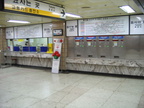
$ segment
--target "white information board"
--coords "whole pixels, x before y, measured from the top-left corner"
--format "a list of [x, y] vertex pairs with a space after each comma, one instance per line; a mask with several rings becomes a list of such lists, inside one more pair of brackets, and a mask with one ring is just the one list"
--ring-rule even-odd
[[130, 16], [130, 34], [144, 34], [144, 15], [133, 15], [135, 16]]
[[49, 24], [43, 24], [43, 37], [52, 37], [52, 23], [47, 23]]
[[18, 27], [14, 27], [15, 34], [15, 38], [35, 38], [42, 37], [42, 24], [38, 24], [36, 25], [22, 26]]
[[78, 30], [77, 32], [78, 28], [77, 20], [72, 20], [74, 21], [66, 21], [66, 30], [67, 36], [78, 36], [78, 32], [77, 34]]
[[79, 36], [95, 35], [128, 35], [129, 33], [129, 16], [123, 16], [119, 17], [110, 17], [100, 18], [88, 19], [80, 20], [78, 21], [79, 27]]
[[8, 28], [6, 28], [6, 39], [13, 39], [14, 37], [14, 28], [12, 27]]

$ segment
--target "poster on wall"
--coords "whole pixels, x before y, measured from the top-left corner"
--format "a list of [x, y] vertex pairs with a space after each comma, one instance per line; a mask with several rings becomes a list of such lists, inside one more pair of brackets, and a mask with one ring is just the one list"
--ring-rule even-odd
[[14, 37], [14, 28], [12, 27], [8, 28], [6, 28], [6, 39], [13, 39]]
[[24, 26], [14, 27], [15, 37], [16, 38], [35, 38], [42, 37], [42, 24], [36, 24], [38, 25], [34, 25]]
[[133, 15], [135, 16], [130, 16], [130, 34], [144, 34], [144, 15]]
[[77, 34], [78, 30], [77, 32], [78, 28], [77, 20], [73, 20], [75, 21], [67, 21], [66, 24], [66, 30], [67, 36], [78, 36], [78, 32]]
[[49, 24], [43, 24], [43, 37], [52, 37], [52, 23], [47, 23]]
[[123, 16], [119, 17], [108, 17], [100, 18], [88, 19], [80, 20], [78, 21], [79, 29], [79, 36], [97, 35], [128, 35], [129, 33], [129, 16]]

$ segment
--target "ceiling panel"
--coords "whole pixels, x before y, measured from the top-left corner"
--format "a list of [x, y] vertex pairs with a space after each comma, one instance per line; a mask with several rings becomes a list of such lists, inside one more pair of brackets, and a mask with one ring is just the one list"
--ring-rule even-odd
[[[67, 13], [71, 13], [74, 14], [79, 15], [83, 18], [89, 18], [104, 17], [109, 16], [126, 15], [131, 15], [126, 13], [120, 9], [119, 10], [119, 6], [126, 5], [128, 5], [132, 7], [136, 12], [135, 14], [142, 14], [142, 12], [139, 8], [135, 3], [133, 0], [38, 0], [44, 2], [51, 3], [55, 4], [62, 5], [64, 6]], [[39, 17], [27, 15], [14, 14], [10, 13], [0, 12], [0, 25], [4, 27], [4, 26], [8, 27], [9, 26], [15, 26], [20, 25], [22, 24], [7, 23], [6, 21], [9, 19], [24, 20], [32, 22], [30, 23], [32, 24], [43, 23], [55, 21], [59, 21], [57, 20], [51, 19], [49, 18]], [[73, 18], [67, 17], [66, 20], [71, 20], [75, 18]], [[81, 8], [83, 7], [90, 7], [88, 8]]]

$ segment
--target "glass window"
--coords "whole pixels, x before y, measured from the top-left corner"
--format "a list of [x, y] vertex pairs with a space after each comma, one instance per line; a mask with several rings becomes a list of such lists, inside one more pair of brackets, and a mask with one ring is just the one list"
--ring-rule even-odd
[[43, 46], [47, 46], [47, 38], [37, 38], [33, 39], [30, 39], [30, 46], [34, 46], [38, 47]]
[[49, 38], [49, 43], [53, 43], [53, 38]]
[[12, 44], [12, 41], [8, 40], [7, 39], [7, 44], [9, 48]]
[[13, 42], [14, 42], [14, 46], [29, 46], [29, 43], [27, 39], [14, 39]]

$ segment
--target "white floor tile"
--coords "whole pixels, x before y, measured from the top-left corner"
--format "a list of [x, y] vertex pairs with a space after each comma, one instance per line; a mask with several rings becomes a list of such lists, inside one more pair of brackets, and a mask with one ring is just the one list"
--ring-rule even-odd
[[49, 96], [44, 100], [48, 101], [59, 102], [67, 95], [69, 94], [67, 92], [59, 91]]
[[6, 102], [10, 100], [18, 97], [21, 96], [20, 94], [12, 92], [0, 92], [0, 102], [2, 103]]
[[58, 103], [50, 101], [46, 101], [42, 100], [42, 101], [36, 103], [26, 108], [64, 108], [66, 106], [64, 104], [60, 103]]
[[44, 99], [51, 95], [52, 94], [56, 92], [58, 92], [53, 90], [49, 89], [51, 90], [47, 89], [43, 89], [39, 88], [41, 89], [34, 90], [26, 94], [26, 96], [28, 96], [40, 99]]
[[114, 101], [124, 101], [125, 102], [138, 104], [140, 100], [141, 96], [142, 95], [130, 93], [124, 92], [115, 92], [109, 99], [109, 100]]
[[72, 93], [68, 93], [70, 94], [67, 94], [64, 98], [60, 100], [60, 103], [67, 104], [68, 104], [72, 102], [81, 96], [81, 94]]
[[106, 99], [110, 98], [113, 94], [115, 92], [108, 90], [97, 88], [96, 87], [92, 89], [85, 93], [84, 96], [86, 96], [90, 98], [95, 98], [93, 99], [97, 98], [102, 99]]
[[144, 80], [142, 79], [134, 79], [118, 77], [102, 76], [82, 74], [71, 73], [67, 74], [52, 74], [50, 70], [44, 71], [45, 70], [16, 67], [9, 67], [11, 68], [0, 69], [0, 108], [138, 108], [138, 105], [140, 101], [141, 96], [144, 95]]
[[9, 108], [25, 108], [39, 101], [38, 99], [30, 97], [20, 96], [22, 97], [20, 97], [13, 99], [12, 99], [7, 102], [2, 104], [1, 107], [5, 107], [6, 105], [6, 108], [8, 107]]
[[98, 108], [105, 103], [106, 99], [93, 98], [85, 97], [87, 96], [82, 96], [80, 97], [65, 107], [66, 108], [73, 108], [71, 107], [76, 108]]
[[138, 104], [130, 103], [126, 101], [114, 101], [108, 100], [104, 105], [99, 108], [137, 108], [138, 106]]

